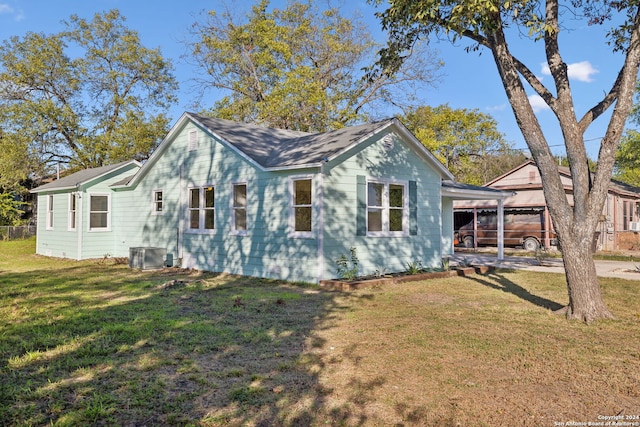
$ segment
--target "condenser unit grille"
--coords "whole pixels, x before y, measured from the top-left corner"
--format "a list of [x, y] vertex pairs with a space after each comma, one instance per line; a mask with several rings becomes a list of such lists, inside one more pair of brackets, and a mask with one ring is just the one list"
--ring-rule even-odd
[[145, 270], [160, 269], [164, 267], [166, 262], [166, 248], [154, 247], [131, 247], [130, 249], [129, 264], [130, 268], [133, 268]]

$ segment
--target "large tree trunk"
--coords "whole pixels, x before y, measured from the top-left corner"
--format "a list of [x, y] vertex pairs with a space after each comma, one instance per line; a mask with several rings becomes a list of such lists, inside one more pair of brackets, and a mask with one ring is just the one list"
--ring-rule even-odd
[[[632, 106], [634, 90], [640, 64], [640, 9], [636, 3], [606, 1], [597, 6], [592, 2], [577, 1], [570, 4], [556, 0], [518, 3], [517, 7], [508, 2], [496, 2], [481, 12], [474, 4], [454, 4], [440, 0], [425, 1], [395, 0], [383, 16], [383, 22], [390, 32], [393, 42], [381, 52], [386, 66], [397, 68], [403, 57], [388, 54], [402, 48], [409, 49], [423, 32], [428, 35], [442, 30], [455, 41], [458, 36], [468, 38], [490, 49], [518, 125], [540, 172], [546, 203], [563, 248], [569, 299], [569, 304], [565, 311], [569, 317], [590, 321], [611, 316], [603, 301], [592, 256], [592, 241], [607, 195], [619, 142]], [[559, 22], [560, 10], [569, 15], [575, 10], [578, 17], [589, 18], [591, 23], [602, 22], [619, 14], [624, 22], [611, 33], [612, 48], [626, 48], [623, 65], [609, 92], [578, 120], [574, 106], [567, 65], [560, 53], [558, 36], [564, 29]], [[573, 188], [571, 195], [566, 195], [556, 162], [524, 88], [523, 80], [540, 96], [555, 114], [562, 132], [571, 171]], [[530, 30], [530, 39], [539, 41], [543, 38], [546, 59], [553, 82], [552, 90], [548, 89], [537, 75], [508, 50], [504, 29], [510, 25], [509, 33], [517, 38], [518, 30]], [[592, 122], [613, 106], [613, 111], [605, 136], [601, 141], [595, 174], [590, 174], [584, 140], [585, 132]], [[541, 19], [540, 10], [544, 4], [545, 16]]]
[[580, 320], [589, 323], [598, 319], [613, 318], [613, 316], [604, 303], [599, 284], [592, 252], [592, 242], [578, 241], [574, 235], [564, 240], [562, 251], [569, 296], [569, 304], [558, 312], [565, 314], [570, 319]]
[[[592, 255], [592, 240], [606, 196], [610, 172], [605, 183], [601, 178], [592, 188], [587, 163], [587, 158], [582, 139], [585, 130], [578, 125], [574, 112], [566, 65], [560, 58], [556, 40], [552, 36], [545, 39], [548, 61], [555, 80], [558, 97], [554, 97], [531, 76], [527, 79], [543, 96], [558, 118], [563, 134], [571, 167], [573, 186], [573, 204], [569, 201], [560, 177], [557, 164], [527, 97], [519, 72], [527, 72], [510, 53], [501, 26], [500, 15], [496, 14], [497, 30], [487, 37], [508, 98], [520, 128], [540, 171], [545, 198], [562, 247], [570, 303], [562, 311], [571, 319], [578, 319], [589, 322], [599, 319], [612, 317], [603, 300]], [[546, 5], [555, 6], [556, 10], [550, 9], [548, 18], [557, 12], [557, 3], [550, 1]], [[614, 151], [606, 161], [613, 166]]]

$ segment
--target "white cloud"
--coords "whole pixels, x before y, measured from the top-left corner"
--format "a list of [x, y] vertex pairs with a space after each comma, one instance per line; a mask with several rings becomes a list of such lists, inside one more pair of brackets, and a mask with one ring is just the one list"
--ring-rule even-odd
[[543, 98], [536, 94], [537, 95], [532, 95], [528, 96], [529, 101], [534, 111], [535, 112], [539, 112], [545, 110], [549, 110], [550, 108], [543, 99]]
[[543, 75], [550, 76], [551, 74], [550, 69], [547, 63], [545, 62], [546, 63], [541, 63], [541, 72]]
[[598, 73], [599, 71], [593, 67], [589, 61], [584, 61], [568, 65], [568, 71], [569, 77], [578, 80], [578, 81], [589, 82], [593, 81], [592, 75]]
[[[595, 69], [589, 61], [583, 61], [575, 63], [568, 64], [568, 72], [569, 78], [575, 80], [583, 82], [592, 82], [593, 80], [592, 76], [600, 72], [596, 69]], [[541, 63], [541, 71], [543, 75], [551, 76], [551, 73], [549, 67], [547, 63]]]
[[504, 104], [502, 104], [491, 106], [486, 107], [487, 111], [492, 112], [497, 112], [506, 110], [507, 104], [502, 103]]
[[3, 14], [13, 15], [13, 19], [18, 22], [23, 20], [24, 18], [24, 12], [21, 10], [17, 10], [10, 6], [9, 4], [5, 3], [0, 3], [0, 15]]

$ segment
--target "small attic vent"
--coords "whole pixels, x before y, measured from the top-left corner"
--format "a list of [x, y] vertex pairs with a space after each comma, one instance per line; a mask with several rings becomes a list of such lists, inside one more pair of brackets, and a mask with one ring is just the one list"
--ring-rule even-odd
[[190, 151], [199, 149], [198, 148], [198, 131], [196, 130], [190, 130], [188, 134], [188, 150]]
[[391, 133], [384, 136], [381, 141], [386, 151], [391, 151], [394, 147], [394, 135], [395, 134]]
[[165, 265], [167, 252], [165, 248], [153, 247], [131, 247], [130, 250], [129, 263], [129, 267], [143, 270], [162, 269]]

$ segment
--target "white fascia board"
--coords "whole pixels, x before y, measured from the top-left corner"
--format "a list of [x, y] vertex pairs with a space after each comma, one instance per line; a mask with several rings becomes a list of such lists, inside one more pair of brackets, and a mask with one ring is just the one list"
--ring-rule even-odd
[[282, 171], [287, 171], [305, 169], [309, 169], [320, 168], [322, 167], [322, 163], [312, 163], [310, 164], [298, 165], [294, 165], [278, 167], [274, 167], [262, 168], [263, 171], [271, 172]]
[[361, 144], [362, 142], [367, 140], [375, 135], [380, 133], [392, 125], [393, 121], [389, 121], [389, 122], [373, 131], [365, 135], [356, 141], [339, 151], [330, 156], [327, 157], [327, 162], [331, 161]]
[[138, 172], [142, 166], [142, 164], [136, 160], [131, 160], [133, 161], [128, 162], [117, 168], [93, 178], [90, 179], [84, 182], [78, 183], [77, 186], [86, 185], [90, 183], [103, 177], [104, 176], [124, 168], [133, 164], [134, 165], [138, 167]]
[[141, 163], [135, 160], [132, 160], [123, 164], [117, 168], [112, 169], [104, 173], [97, 176], [91, 178], [87, 180], [68, 185], [64, 187], [59, 187], [40, 189], [35, 189], [30, 191], [30, 193], [51, 192], [65, 191], [72, 190], [77, 190], [81, 187], [89, 184], [94, 181], [98, 180], [107, 175], [133, 164], [140, 168], [142, 167]]
[[82, 183], [76, 183], [78, 184], [62, 187], [39, 189], [35, 189], [28, 191], [31, 193], [38, 194], [36, 193], [55, 192], [64, 192], [70, 190], [77, 190]]
[[494, 191], [470, 190], [459, 189], [455, 189], [447, 188], [449, 189], [442, 188], [441, 193], [442, 196], [456, 199], [479, 200], [494, 200], [505, 199], [509, 197], [513, 196], [517, 193], [513, 191], [502, 191], [498, 192]]
[[146, 173], [157, 161], [168, 147], [173, 137], [178, 131], [186, 120], [193, 120], [189, 114], [185, 111], [182, 115], [172, 127], [167, 134], [142, 167], [137, 172], [129, 183], [121, 186], [113, 187], [119, 189], [129, 187], [135, 187], [140, 180]]
[[235, 152], [241, 157], [250, 163], [254, 166], [264, 172], [266, 169], [252, 158], [227, 141], [211, 129], [207, 127], [195, 118], [187, 113], [186, 113], [195, 124], [204, 131], [209, 134], [215, 137], [216, 139]]

